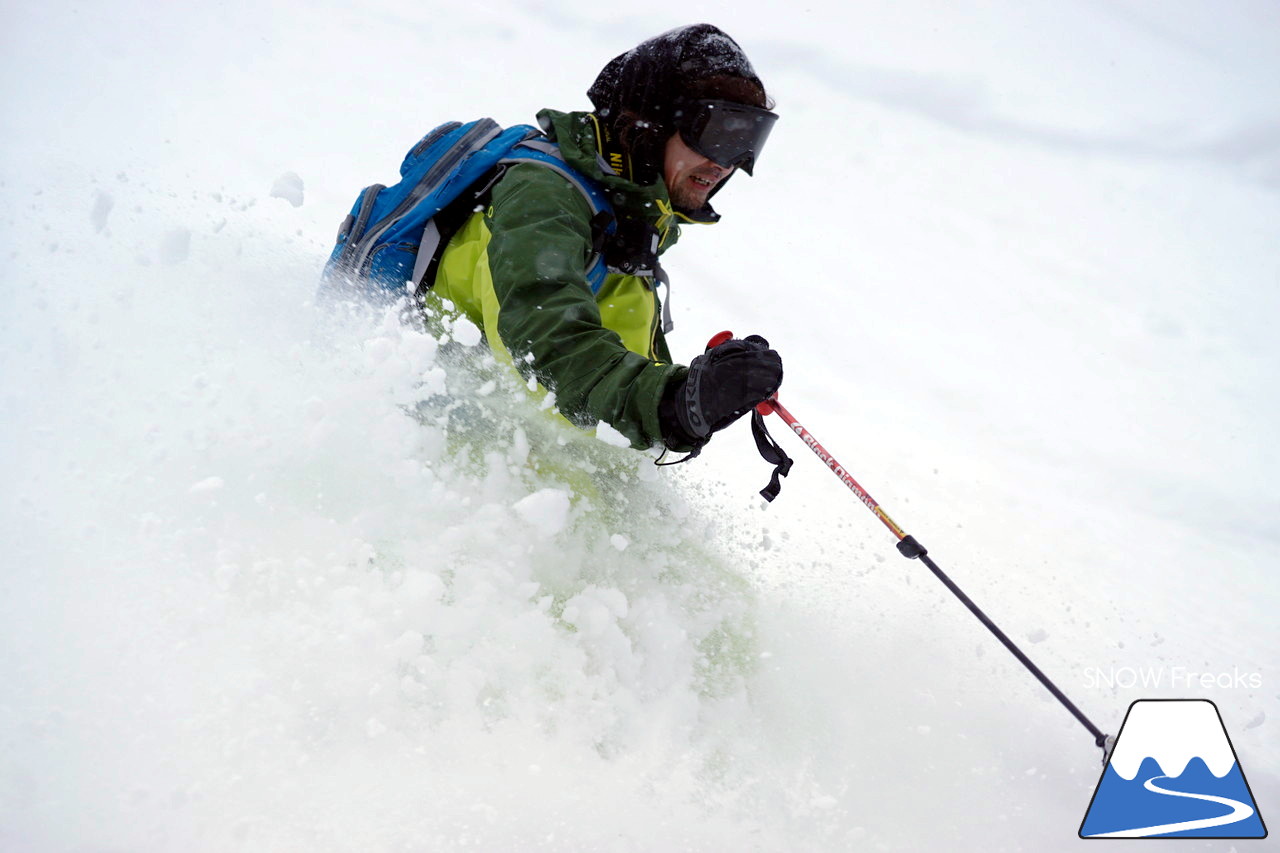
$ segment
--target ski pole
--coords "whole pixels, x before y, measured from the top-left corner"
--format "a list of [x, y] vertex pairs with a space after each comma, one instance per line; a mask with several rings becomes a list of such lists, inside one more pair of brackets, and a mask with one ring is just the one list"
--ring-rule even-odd
[[[927, 550], [913, 536], [906, 534], [856, 480], [778, 400], [776, 394], [768, 400], [759, 404], [756, 409], [761, 415], [776, 414], [880, 520], [898, 538], [897, 549], [907, 559], [919, 559], [989, 630], [1092, 735], [1096, 746], [1103, 750], [1103, 763], [1107, 761], [1115, 738], [1102, 732], [958, 586], [928, 555]], [[733, 336], [723, 331], [711, 339], [707, 348], [713, 347]]]

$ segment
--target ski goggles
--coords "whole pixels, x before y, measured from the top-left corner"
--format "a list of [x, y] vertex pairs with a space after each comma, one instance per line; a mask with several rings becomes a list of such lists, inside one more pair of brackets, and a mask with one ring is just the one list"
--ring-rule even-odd
[[724, 167], [741, 167], [748, 175], [753, 174], [754, 162], [779, 116], [771, 111], [724, 100], [704, 99], [689, 101], [682, 100], [675, 105], [674, 123], [684, 142], [694, 151]]

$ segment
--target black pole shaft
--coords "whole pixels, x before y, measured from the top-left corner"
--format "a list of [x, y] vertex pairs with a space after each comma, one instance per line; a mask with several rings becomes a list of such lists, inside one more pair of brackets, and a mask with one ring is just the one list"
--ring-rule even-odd
[[927, 555], [927, 550], [912, 536], [906, 534], [883, 510], [879, 505], [794, 417], [787, 409], [778, 402], [775, 395], [766, 404], [768, 411], [757, 409], [761, 414], [776, 413], [841, 480], [898, 538], [897, 548], [902, 555], [910, 559], [921, 559], [948, 588], [992, 633], [1093, 736], [1097, 746], [1103, 750], [1103, 763], [1108, 761], [1115, 740], [1099, 730], [1062, 692]]
[[939, 579], [1041, 683], [1094, 737], [1097, 746], [1106, 749], [1106, 735], [1085, 716], [1065, 695], [1021, 650], [938, 566], [927, 554], [926, 550], [909, 535], [899, 545], [899, 550], [909, 558], [919, 558]]

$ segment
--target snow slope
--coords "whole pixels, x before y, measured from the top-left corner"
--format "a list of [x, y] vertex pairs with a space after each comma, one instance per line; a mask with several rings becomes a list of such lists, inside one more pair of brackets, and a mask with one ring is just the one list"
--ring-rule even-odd
[[[747, 48], [783, 114], [755, 178], [739, 177], [717, 198], [723, 224], [689, 232], [671, 258], [676, 357], [688, 360], [720, 328], [766, 334], [786, 358], [785, 401], [802, 421], [1102, 728], [1114, 731], [1136, 697], [1200, 697], [1216, 701], [1265, 821], [1280, 805], [1277, 475], [1280, 284], [1280, 19], [1270, 3], [996, 2], [963, 11], [937, 3], [694, 4], [648, 16], [573, 1], [460, 7], [376, 0], [368, 3], [50, 3], [6, 8], [0, 110], [0, 360], [0, 535], [8, 545], [0, 595], [0, 848], [21, 850], [886, 849], [1059, 850], [1071, 846], [1099, 773], [1090, 738], [921, 567], [898, 558], [887, 531], [787, 435], [797, 466], [773, 506], [752, 496], [768, 477], [743, 427], [719, 437], [695, 465], [656, 470], [625, 450], [556, 429], [470, 347], [468, 329], [416, 329], [385, 313], [324, 313], [311, 304], [315, 275], [358, 188], [391, 178], [404, 149], [436, 122], [485, 114], [513, 124], [545, 105], [578, 109], [599, 66], [646, 36], [694, 19], [720, 23]], [[472, 406], [443, 411], [431, 395], [443, 387]]]

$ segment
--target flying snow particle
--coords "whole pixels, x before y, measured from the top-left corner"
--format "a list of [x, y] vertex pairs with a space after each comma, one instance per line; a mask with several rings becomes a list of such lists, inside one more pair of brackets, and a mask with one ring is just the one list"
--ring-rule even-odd
[[300, 176], [293, 172], [285, 172], [275, 180], [270, 193], [271, 197], [284, 199], [296, 208], [302, 206], [304, 198], [304, 191], [303, 182]]
[[626, 448], [630, 446], [630, 440], [617, 430], [610, 425], [602, 421], [597, 426], [595, 432], [595, 437], [599, 440], [607, 444], [615, 447]]
[[112, 195], [101, 190], [97, 190], [94, 205], [91, 212], [91, 220], [96, 233], [100, 233], [106, 228], [109, 215], [114, 206], [114, 199]]
[[188, 492], [191, 494], [197, 494], [215, 491], [223, 488], [225, 484], [224, 480], [218, 476], [213, 476], [200, 481], [189, 487]]
[[1027, 640], [1033, 644], [1042, 642], [1048, 638], [1048, 633], [1042, 628], [1037, 628], [1029, 633], [1027, 636]]
[[550, 488], [546, 488], [527, 496], [514, 504], [513, 509], [520, 518], [536, 530], [539, 536], [546, 538], [552, 537], [563, 530], [567, 523], [570, 506], [570, 496], [568, 491]]
[[620, 552], [624, 551], [630, 544], [628, 538], [621, 534], [613, 534], [610, 538], [610, 542], [613, 547]]
[[454, 324], [452, 331], [453, 339], [464, 346], [470, 347], [475, 346], [481, 342], [482, 335], [478, 327], [466, 317], [460, 317]]
[[159, 260], [164, 264], [175, 265], [184, 262], [189, 257], [191, 232], [187, 229], [177, 229], [167, 233], [161, 241], [158, 253]]
[[421, 652], [424, 646], [425, 640], [423, 635], [417, 631], [407, 630], [387, 647], [390, 654], [398, 661], [407, 662], [416, 658]]
[[322, 420], [325, 416], [327, 408], [325, 402], [318, 397], [314, 396], [305, 401], [302, 408], [309, 422], [315, 424]]

